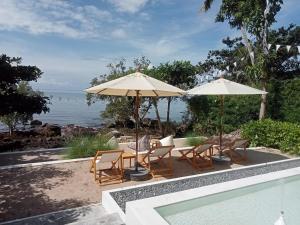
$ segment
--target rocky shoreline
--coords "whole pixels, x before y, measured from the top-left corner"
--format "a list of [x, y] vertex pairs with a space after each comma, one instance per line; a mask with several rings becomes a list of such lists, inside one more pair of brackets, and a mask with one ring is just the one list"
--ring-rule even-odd
[[[113, 136], [119, 137], [125, 135], [135, 135], [134, 121], [127, 121], [126, 124], [118, 122], [106, 124], [99, 128], [78, 126], [73, 124], [62, 126], [55, 124], [42, 123], [42, 121], [37, 120], [33, 120], [26, 129], [15, 131], [10, 137], [8, 132], [0, 132], [0, 152], [15, 151], [19, 151], [31, 149], [64, 147], [68, 141], [75, 136], [88, 135], [96, 135], [100, 133], [105, 134], [111, 132]], [[157, 135], [158, 127], [156, 120], [152, 120], [148, 118], [141, 122], [141, 126], [142, 128], [140, 132], [141, 136], [144, 132], [145, 133]], [[175, 136], [179, 136], [182, 131], [182, 125], [179, 125], [174, 133]]]
[[29, 149], [48, 148], [54, 148], [61, 147], [65, 146], [67, 141], [74, 136], [78, 135], [97, 134], [100, 130], [100, 128], [83, 127], [70, 124], [71, 125], [62, 126], [55, 124], [47, 124], [49, 123], [42, 124], [42, 122], [37, 120], [31, 121], [30, 127], [22, 130], [15, 131], [10, 137], [8, 132], [4, 132], [0, 133], [0, 152], [25, 150]]

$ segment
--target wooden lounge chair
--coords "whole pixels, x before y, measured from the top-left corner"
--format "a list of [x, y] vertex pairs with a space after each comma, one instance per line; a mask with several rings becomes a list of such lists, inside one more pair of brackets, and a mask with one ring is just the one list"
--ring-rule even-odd
[[208, 139], [207, 139], [205, 143], [208, 143], [214, 145], [212, 146], [213, 148], [212, 155], [218, 154], [226, 148], [231, 144], [233, 143], [233, 140], [223, 136], [222, 139], [222, 150], [220, 147], [220, 137], [218, 136], [213, 136]]
[[[247, 151], [246, 149], [249, 144], [249, 141], [244, 139], [237, 139], [232, 142], [228, 144], [225, 145], [222, 151], [224, 152], [224, 154], [228, 155], [229, 158], [230, 156], [231, 161], [237, 163], [245, 161], [247, 161]], [[237, 149], [242, 149], [242, 153], [237, 151]]]
[[97, 152], [94, 158], [91, 163], [90, 172], [94, 173], [94, 178], [96, 182], [98, 180], [101, 185], [104, 182], [108, 182], [119, 181], [123, 182], [123, 164], [122, 155], [124, 151], [122, 150], [111, 150], [107, 151], [97, 151]]
[[199, 169], [209, 169], [213, 168], [213, 164], [211, 156], [212, 156], [213, 152], [213, 144], [209, 143], [205, 143], [197, 146], [188, 148], [183, 148], [182, 150], [178, 150], [181, 154], [181, 158], [180, 156], [179, 160], [187, 160], [194, 168]]
[[172, 176], [173, 174], [173, 169], [171, 152], [174, 146], [158, 146], [160, 147], [155, 147], [151, 148], [142, 158], [141, 163], [142, 166], [144, 166], [151, 171], [150, 172], [153, 177], [160, 176]]

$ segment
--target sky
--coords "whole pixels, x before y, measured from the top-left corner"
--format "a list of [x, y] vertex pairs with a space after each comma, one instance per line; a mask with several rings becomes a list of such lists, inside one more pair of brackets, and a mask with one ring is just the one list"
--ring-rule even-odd
[[[202, 0], [62, 0], [0, 0], [0, 54], [23, 57], [23, 65], [37, 65], [43, 72], [42, 78], [33, 84], [34, 88], [43, 91], [58, 91], [77, 92], [89, 87], [91, 79], [108, 71], [106, 64], [115, 62], [124, 57], [130, 67], [134, 58], [145, 56], [151, 60], [152, 66], [175, 60], [189, 60], [194, 64], [205, 59], [209, 50], [223, 48], [222, 39], [228, 36], [232, 37], [241, 36], [239, 31], [231, 29], [227, 23], [215, 23], [214, 19], [221, 1], [216, 0], [208, 13], [201, 12]], [[299, 0], [285, 0], [281, 12], [276, 16], [277, 22], [276, 27], [287, 25], [291, 23], [299, 25], [300, 19], [300, 7]]]

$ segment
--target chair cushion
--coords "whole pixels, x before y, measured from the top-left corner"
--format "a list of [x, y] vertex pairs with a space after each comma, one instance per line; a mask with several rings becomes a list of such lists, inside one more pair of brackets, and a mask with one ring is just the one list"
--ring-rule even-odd
[[161, 146], [174, 146], [174, 144], [173, 135], [169, 135], [171, 136], [168, 136], [160, 140]]
[[[139, 152], [148, 151], [150, 148], [150, 136], [148, 135], [146, 135], [144, 136], [138, 140], [138, 150]], [[128, 147], [134, 150], [136, 150], [136, 143], [134, 142], [129, 144], [128, 143]]]

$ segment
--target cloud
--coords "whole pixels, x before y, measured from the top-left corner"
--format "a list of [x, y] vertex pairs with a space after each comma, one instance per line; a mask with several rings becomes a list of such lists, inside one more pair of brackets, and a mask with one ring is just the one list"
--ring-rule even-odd
[[178, 54], [178, 53], [186, 48], [188, 48], [188, 43], [182, 40], [174, 40], [170, 38], [161, 38], [157, 40], [155, 40], [143, 39], [130, 41], [129, 43], [140, 52], [140, 54], [144, 55], [155, 62], [155, 63], [159, 61], [162, 62], [162, 60], [167, 60], [171, 58], [174, 58], [174, 55]]
[[32, 82], [33, 87], [42, 90], [82, 90], [90, 86], [90, 80], [100, 74], [106, 73], [107, 69], [106, 65], [111, 61], [114, 55], [105, 54], [104, 56], [99, 55], [96, 57], [84, 58], [84, 56], [75, 51], [66, 51], [61, 52], [55, 49], [51, 53], [43, 51], [36, 51], [29, 45], [25, 45], [23, 40], [15, 39], [15, 38], [9, 41], [0, 41], [0, 50], [10, 56], [22, 56], [22, 65], [34, 65], [41, 69], [43, 73], [41, 78], [36, 82]]
[[99, 9], [92, 5], [76, 6], [67, 1], [55, 0], [0, 0], [0, 30], [10, 30], [8, 31], [21, 30], [34, 34], [59, 34], [68, 37], [75, 38], [98, 37], [100, 28], [104, 29], [101, 21], [106, 22], [112, 22], [112, 17], [109, 11]]
[[149, 0], [107, 0], [112, 4], [113, 4], [118, 11], [122, 12], [135, 13], [139, 11], [145, 6], [148, 1]]
[[118, 39], [122, 39], [127, 37], [127, 34], [123, 29], [119, 28], [120, 29], [116, 29], [112, 31], [111, 36]]

